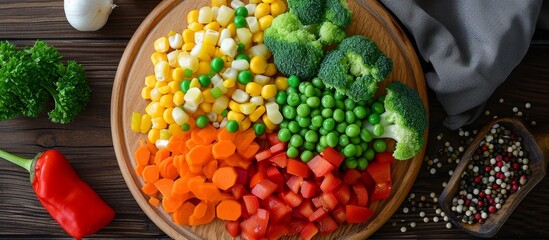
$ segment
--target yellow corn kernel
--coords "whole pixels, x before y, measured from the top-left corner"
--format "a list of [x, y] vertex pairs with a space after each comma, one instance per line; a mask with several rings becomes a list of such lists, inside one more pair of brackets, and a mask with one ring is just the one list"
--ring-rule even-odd
[[140, 132], [142, 133], [146, 133], [150, 130], [152, 125], [151, 116], [147, 114], [143, 114], [141, 118], [140, 128]]
[[240, 113], [240, 104], [232, 100], [229, 103], [229, 109], [238, 113]]
[[176, 93], [175, 91], [173, 98], [173, 102], [175, 106], [179, 106], [184, 104], [184, 95], [182, 91], [177, 91]]
[[170, 71], [170, 67], [167, 61], [159, 61], [155, 66], [155, 76], [157, 81], [166, 81], [169, 79]]
[[275, 84], [267, 84], [262, 88], [261, 95], [264, 99], [268, 99], [273, 98], [276, 96], [277, 92], [277, 88]]
[[150, 91], [151, 93], [152, 88], [150, 87], [144, 87], [142, 90], [141, 94], [142, 98], [147, 100], [151, 98]]
[[[208, 45], [206, 44], [204, 45], [206, 53], [211, 57], [213, 57], [215, 54], [215, 52], [217, 48], [215, 46], [215, 42], [214, 45]], [[208, 63], [210, 62], [209, 60]]]
[[165, 82], [161, 82], [159, 81], [155, 83], [154, 87], [159, 88], [166, 86], [167, 86], [168, 83], [164, 81]]
[[169, 93], [171, 94], [175, 94], [176, 92], [181, 90], [180, 87], [181, 81], [174, 81], [176, 80], [169, 82], [168, 85], [170, 89]]
[[161, 96], [163, 95], [160, 93], [158, 88], [155, 87], [151, 89], [150, 93], [150, 97], [151, 101], [156, 102], [158, 102], [159, 101]]
[[155, 65], [161, 61], [167, 61], [167, 54], [163, 52], [156, 52], [151, 55], [151, 60], [154, 66]]
[[270, 6], [270, 12], [273, 17], [275, 17], [285, 12], [286, 12], [287, 8], [286, 4], [281, 0], [277, 0], [273, 2], [272, 2]]
[[262, 2], [262, 0], [249, 0], [249, 3], [256, 4], [258, 4]]
[[220, 58], [224, 56], [224, 54], [222, 52], [220, 48], [216, 48], [216, 50], [214, 56], [215, 57], [220, 57]]
[[261, 31], [265, 31], [267, 28], [271, 26], [273, 20], [273, 16], [271, 15], [267, 15], [258, 19], [258, 23], [261, 30]]
[[171, 108], [167, 108], [163, 113], [163, 117], [164, 121], [168, 124], [173, 124], [175, 122], [173, 118], [172, 113], [174, 108], [170, 107]]
[[199, 104], [203, 102], [204, 98], [202, 97], [204, 97], [201, 91], [198, 87], [191, 87], [184, 96], [184, 101], [185, 99], [186, 104], [192, 107], [198, 107]]
[[191, 43], [186, 43], [182, 46], [182, 50], [189, 52], [194, 48], [195, 44], [194, 42], [189, 42]]
[[184, 76], [184, 72], [182, 68], [178, 67], [172, 70], [172, 77], [173, 81], [179, 82], [183, 80]]
[[160, 138], [158, 139], [163, 140], [169, 140], [169, 139], [171, 136], [170, 131], [167, 129], [161, 129], [160, 132]]
[[241, 113], [232, 110], [230, 111], [229, 111], [227, 115], [227, 119], [230, 121], [231, 120], [235, 120], [240, 123], [239, 124], [244, 120], [245, 116]]
[[153, 118], [162, 116], [163, 112], [166, 109], [160, 105], [159, 102], [153, 102], [149, 104], [150, 106], [148, 110], [149, 111], [146, 111], [148, 115], [149, 115]]
[[147, 138], [150, 143], [155, 143], [160, 137], [160, 130], [158, 129], [151, 129], [148, 133], [148, 138]]
[[266, 109], [264, 106], [260, 106], [256, 108], [254, 112], [249, 115], [250, 120], [253, 122], [255, 122], [265, 113]]
[[168, 38], [177, 34], [178, 33], [172, 30], [170, 30], [167, 35]]
[[210, 30], [219, 31], [221, 27], [219, 23], [214, 21], [210, 23], [205, 26], [204, 27], [205, 30]]
[[245, 85], [245, 92], [249, 94], [251, 96], [260, 96], [262, 91], [262, 86], [259, 84], [255, 82], [251, 82]]
[[197, 73], [199, 75], [206, 75], [210, 72], [211, 68], [209, 62], [204, 61], [200, 61]]
[[167, 61], [170, 66], [170, 67], [174, 68], [179, 67], [178, 64], [178, 56], [183, 52], [180, 50], [176, 50], [169, 52], [167, 55]]
[[228, 31], [229, 30], [231, 34], [231, 36], [236, 36], [236, 28], [237, 30], [235, 23], [233, 22], [234, 23], [230, 23], [227, 27]]
[[206, 113], [208, 113], [212, 111], [212, 104], [207, 102], [202, 102], [204, 103], [201, 103], [199, 107], [200, 107], [200, 109]]
[[252, 124], [250, 123], [252, 123], [250, 119], [249, 118], [245, 118], [239, 126], [241, 127], [239, 129], [242, 131], [244, 131], [250, 128]]
[[194, 32], [198, 32], [203, 30], [204, 27], [205, 26], [197, 22], [193, 22], [195, 23], [192, 23], [188, 25], [188, 29], [192, 30]]
[[167, 127], [167, 123], [164, 121], [163, 116], [163, 110], [162, 114], [159, 115], [161, 116], [153, 117], [151, 121], [152, 121], [152, 128], [155, 129], [165, 129]]
[[277, 127], [277, 125], [270, 121], [268, 117], [267, 118], [267, 114], [264, 114], [262, 117], [263, 122], [266, 126], [267, 128], [271, 130], [275, 130]]
[[249, 115], [255, 111], [257, 106], [253, 103], [242, 103], [244, 104], [240, 104], [240, 112], [246, 115]]
[[213, 103], [215, 102], [215, 98], [212, 96], [211, 91], [210, 93], [211, 88], [207, 88], [202, 91], [204, 99], [204, 102], [209, 103]]
[[267, 3], [270, 4], [276, 1], [277, 0], [262, 0], [263, 3]]
[[265, 73], [267, 66], [267, 62], [264, 56], [260, 55], [256, 55], [258, 56], [254, 56], [250, 61], [250, 68], [251, 72], [257, 74], [261, 74]]
[[264, 75], [271, 77], [275, 75], [277, 73], [277, 69], [275, 64], [274, 63], [271, 63], [267, 64], [267, 69], [266, 67]]
[[195, 88], [200, 88], [201, 86], [197, 78], [193, 78], [191, 81], [190, 86], [190, 88], [197, 87]]
[[278, 91], [285, 91], [288, 87], [288, 79], [285, 77], [280, 77], [280, 76], [276, 78], [275, 83], [276, 87]]
[[252, 37], [252, 41], [256, 43], [263, 43], [264, 41], [264, 33], [263, 31], [259, 31], [255, 33], [254, 33]]
[[191, 23], [195, 23], [198, 22], [198, 18], [199, 12], [198, 10], [193, 10], [189, 12], [187, 16], [187, 21], [190, 26]]
[[212, 0], [211, 2], [211, 6], [214, 7], [219, 7], [223, 5], [227, 5], [227, 1], [225, 0]]
[[163, 95], [167, 94], [171, 91], [171, 87], [167, 85], [165, 86], [159, 87], [158, 89], [159, 93]]
[[148, 75], [145, 79], [145, 86], [148, 87], [154, 87], [156, 83], [156, 79], [154, 75]]
[[167, 37], [159, 37], [154, 43], [154, 48], [157, 52], [161, 52], [163, 53], [167, 52], [170, 48], [169, 41]]
[[270, 14], [271, 9], [270, 4], [264, 2], [257, 5], [256, 9], [254, 14], [257, 19], [261, 18], [262, 17]]
[[168, 108], [174, 107], [173, 100], [173, 95], [167, 94], [161, 97], [159, 102], [161, 107]]
[[227, 79], [223, 81], [223, 86], [226, 88], [233, 88], [235, 86], [236, 82], [234, 79]]
[[189, 29], [185, 29], [182, 34], [184, 43], [194, 43], [195, 41], [195, 32]]
[[131, 127], [132, 131], [136, 132], [140, 132], [140, 128], [141, 124], [142, 114], [137, 112], [133, 112], [132, 114], [131, 123]]

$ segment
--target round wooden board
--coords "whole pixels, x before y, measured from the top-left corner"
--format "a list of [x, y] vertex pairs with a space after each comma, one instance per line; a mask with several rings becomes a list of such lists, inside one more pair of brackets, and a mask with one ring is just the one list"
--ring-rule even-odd
[[[119, 165], [124, 178], [133, 196], [139, 205], [155, 224], [161, 228], [166, 234], [175, 239], [232, 239], [226, 231], [223, 222], [218, 220], [205, 226], [193, 227], [181, 227], [172, 222], [170, 216], [166, 214], [160, 209], [150, 205], [146, 196], [140, 190], [143, 183], [139, 176], [134, 172], [135, 162], [133, 153], [141, 141], [146, 139], [145, 135], [132, 132], [130, 126], [132, 112], [143, 112], [148, 102], [141, 98], [141, 90], [146, 76], [154, 73], [153, 66], [150, 60], [150, 55], [154, 52], [153, 43], [158, 37], [165, 36], [171, 30], [181, 32], [186, 26], [186, 16], [189, 11], [207, 5], [211, 1], [197, 0], [165, 0], [156, 7], [143, 22], [130, 41], [120, 61], [113, 88], [111, 103], [111, 122], [113, 142]], [[378, 1], [355, 1], [349, 0], [350, 7], [353, 11], [353, 22], [349, 29], [350, 35], [360, 34], [368, 37], [375, 41], [382, 50], [393, 60], [394, 68], [389, 80], [382, 83], [381, 90], [391, 81], [401, 81], [416, 89], [427, 108], [427, 96], [423, 73], [413, 47], [400, 26], [383, 7]], [[364, 239], [371, 235], [385, 223], [398, 208], [407, 195], [412, 186], [421, 166], [425, 147], [414, 159], [397, 162], [392, 170], [393, 188], [389, 200], [372, 203], [370, 207], [375, 213], [367, 223], [341, 226], [334, 233], [317, 237], [317, 239]]]

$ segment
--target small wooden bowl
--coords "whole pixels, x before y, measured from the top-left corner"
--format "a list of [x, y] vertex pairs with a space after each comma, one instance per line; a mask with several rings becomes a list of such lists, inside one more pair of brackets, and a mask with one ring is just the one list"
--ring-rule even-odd
[[[442, 209], [447, 215], [453, 224], [463, 229], [470, 234], [481, 237], [491, 237], [495, 235], [522, 200], [546, 175], [547, 163], [547, 158], [549, 155], [545, 155], [543, 150], [548, 149], [549, 141], [547, 134], [535, 136], [530, 133], [524, 125], [521, 120], [513, 118], [494, 119], [480, 131], [465, 153], [456, 168], [452, 177], [440, 196], [439, 203]], [[461, 219], [457, 218], [457, 214], [451, 210], [453, 197], [459, 192], [460, 181], [462, 174], [466, 169], [475, 150], [479, 147], [479, 143], [484, 139], [486, 134], [496, 124], [501, 124], [518, 136], [522, 137], [523, 146], [529, 153], [529, 168], [532, 172], [528, 179], [528, 182], [520, 188], [517, 192], [510, 194], [501, 208], [497, 212], [490, 214], [485, 223], [481, 224], [480, 223], [472, 224], [463, 223]]]

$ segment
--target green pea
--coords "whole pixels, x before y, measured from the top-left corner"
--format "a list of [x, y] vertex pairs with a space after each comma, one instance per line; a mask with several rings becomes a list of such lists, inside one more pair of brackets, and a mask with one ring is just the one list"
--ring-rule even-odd
[[236, 60], [245, 60], [249, 62], [251, 61], [250, 57], [246, 54], [242, 53], [238, 55], [237, 55], [235, 59]]
[[238, 53], [242, 53], [245, 49], [245, 47], [246, 47], [244, 43], [238, 43], [237, 46], [237, 51]]
[[380, 118], [379, 114], [373, 113], [371, 114], [370, 114], [368, 118], [368, 122], [373, 125], [378, 124], [380, 122]]
[[345, 166], [349, 169], [353, 169], [357, 168], [358, 164], [358, 161], [354, 158], [347, 158], [345, 161]]
[[240, 7], [238, 7], [235, 11], [235, 15], [238, 16], [247, 17], [248, 15], [248, 9], [246, 7], [242, 6]]
[[360, 144], [362, 142], [360, 138], [360, 137], [357, 136], [357, 137], [350, 138], [351, 143], [356, 144]]
[[312, 108], [318, 108], [320, 105], [320, 100], [319, 98], [315, 96], [313, 96], [309, 97], [306, 101], [307, 105], [311, 107]]
[[185, 93], [189, 90], [191, 81], [189, 80], [183, 80], [180, 85], [180, 87], [183, 92], [184, 93]]
[[344, 110], [345, 107], [344, 102], [343, 100], [336, 100], [335, 103], [335, 108], [339, 109]]
[[296, 93], [298, 93], [297, 89], [293, 87], [288, 87], [286, 90], [287, 94]]
[[221, 115], [222, 117], [226, 117], [228, 114], [228, 109], [224, 109], [221, 113]]
[[353, 144], [347, 144], [342, 150], [343, 155], [346, 157], [354, 157], [356, 154], [357, 150], [355, 145]]
[[279, 105], [285, 105], [287, 100], [287, 93], [284, 91], [279, 91], [275, 96], [275, 102]]
[[249, 70], [245, 70], [238, 73], [237, 79], [239, 83], [245, 85], [250, 82], [251, 82], [253, 77], [251, 72]]
[[314, 151], [317, 145], [317, 144], [309, 142], [304, 142], [303, 144], [303, 148], [309, 150]]
[[290, 87], [298, 88], [296, 87], [298, 87], [300, 83], [300, 79], [297, 76], [293, 75], [288, 78], [288, 83]]
[[322, 91], [320, 89], [316, 88], [314, 90], [314, 96], [318, 97], [318, 98], [322, 97]]
[[324, 85], [325, 86], [323, 82], [320, 78], [316, 77], [312, 79], [311, 82], [313, 85], [315, 87], [321, 90], [324, 89]]
[[298, 133], [301, 129], [301, 128], [298, 123], [297, 121], [290, 121], [289, 126], [288, 124], [288, 129], [289, 129], [291, 133]]
[[227, 131], [231, 133], [233, 133], [237, 131], [238, 131], [239, 127], [239, 125], [237, 121], [235, 120], [231, 120], [227, 122], [226, 127]]
[[195, 123], [196, 121], [196, 126], [200, 128], [204, 128], [208, 125], [209, 121], [209, 120], [206, 115], [200, 115], [200, 116], [196, 118]]
[[352, 138], [359, 136], [360, 132], [360, 128], [355, 124], [350, 124], [346, 127], [345, 134], [348, 136]]
[[242, 16], [235, 16], [234, 21], [236, 28], [242, 28], [246, 27], [247, 21], [246, 23], [246, 18]]
[[372, 148], [367, 148], [367, 149], [364, 153], [364, 155], [368, 161], [370, 161], [374, 159], [375, 157], [375, 150]]
[[332, 147], [336, 147], [339, 143], [339, 136], [338, 134], [334, 132], [331, 132], [326, 135], [326, 142], [328, 146]]
[[299, 132], [299, 135], [303, 138], [304, 138], [307, 131], [308, 131], [310, 130], [306, 128], [302, 128]]
[[313, 85], [312, 87], [312, 83], [311, 85], [307, 85], [305, 88], [305, 90], [304, 94], [308, 97], [309, 97], [309, 98], [314, 96], [315, 94], [315, 90]]
[[316, 116], [320, 116], [321, 112], [321, 110], [319, 109], [311, 109], [311, 111], [310, 116], [312, 117]]
[[367, 129], [362, 129], [360, 133], [360, 138], [365, 142], [371, 142], [373, 138], [373, 137], [369, 130]]
[[339, 123], [336, 127], [336, 131], [340, 133], [341, 134], [345, 134], [346, 129], [348, 125], [347, 123], [343, 122], [341, 123]]
[[374, 104], [373, 102], [372, 108], [371, 106], [373, 112], [379, 114], [383, 114], [381, 113], [385, 112], [385, 109], [383, 104], [379, 102], [375, 102]]
[[357, 162], [358, 164], [358, 168], [360, 171], [364, 171], [367, 168], [368, 164], [368, 160], [366, 158], [362, 157], [363, 158], [358, 158]]
[[257, 123], [254, 123], [253, 127], [254, 133], [255, 131], [256, 136], [260, 136], [264, 134], [266, 130], [266, 128], [265, 124], [260, 122], [255, 122]]
[[345, 119], [345, 114], [343, 110], [341, 109], [335, 109], [333, 112], [333, 118], [336, 122], [340, 123], [344, 121]]
[[298, 87], [299, 92], [304, 95], [305, 93], [305, 89], [307, 85], [306, 86], [305, 82], [301, 82]]
[[305, 95], [304, 94], [300, 95], [300, 102], [304, 104], [307, 102], [305, 101], [309, 98]]
[[301, 135], [295, 134], [291, 136], [290, 141], [290, 145], [294, 146], [295, 147], [301, 147], [303, 144], [303, 139]]
[[308, 128], [310, 126], [311, 122], [311, 118], [309, 117], [298, 117], [300, 116], [296, 117], [296, 119], [298, 122], [299, 126], [301, 126], [303, 128]]
[[375, 139], [373, 143], [373, 147], [374, 151], [379, 153], [384, 152], [386, 151], [387, 145], [386, 141], [383, 139]]
[[309, 142], [313, 142], [313, 143], [318, 141], [318, 136], [317, 132], [313, 131], [314, 130], [310, 130], [306, 132], [305, 137], [305, 141]]
[[318, 144], [322, 145], [327, 146], [326, 137], [327, 136], [320, 136], [318, 143]]
[[224, 65], [224, 61], [223, 59], [219, 57], [216, 57], [211, 60], [210, 65], [211, 69], [216, 72], [220, 72], [223, 69]]
[[345, 110], [350, 111], [351, 111], [356, 107], [356, 103], [351, 99], [347, 98], [349, 99], [345, 99], [344, 102]]
[[347, 146], [350, 142], [349, 138], [345, 135], [340, 135], [338, 144], [342, 147], [343, 147]]
[[346, 97], [345, 94], [341, 93], [338, 91], [336, 91], [334, 95], [334, 98], [337, 100], [342, 100]]
[[198, 77], [198, 81], [202, 87], [208, 87], [211, 83], [211, 78], [209, 76], [205, 75], [201, 75]]
[[183, 123], [181, 126], [181, 130], [185, 131], [189, 131], [190, 129], [190, 125], [187, 123]]
[[331, 108], [335, 107], [335, 100], [333, 96], [329, 95], [324, 95], [321, 99], [321, 105], [325, 108]]
[[296, 111], [298, 116], [305, 117], [309, 115], [311, 110], [310, 107], [306, 104], [300, 104], [299, 106], [298, 104]]
[[297, 148], [292, 146], [288, 147], [288, 148], [286, 152], [286, 155], [290, 158], [296, 158], [299, 154], [299, 152]]
[[322, 126], [325, 130], [330, 131], [334, 130], [336, 125], [335, 120], [332, 118], [329, 118], [325, 119], [322, 125]]
[[354, 115], [353, 111], [348, 110], [346, 111], [345, 112], [345, 121], [350, 124], [355, 122], [356, 120], [355, 113]]
[[329, 108], [325, 108], [323, 109], [322, 109], [321, 113], [322, 117], [327, 118], [329, 118], [333, 116], [333, 110]]
[[323, 146], [319, 144], [318, 144], [314, 147], [316, 148], [316, 152], [318, 153], [323, 152], [326, 147], [327, 146]]
[[322, 126], [324, 119], [322, 116], [318, 115], [316, 116], [314, 116], [311, 121], [312, 126], [318, 127], [318, 128], [322, 127]]
[[279, 124], [280, 129], [281, 128], [287, 128], [290, 121], [291, 120], [285, 119]]
[[356, 118], [360, 120], [362, 120], [371, 113], [369, 109], [362, 106], [357, 106], [354, 110], [353, 108], [353, 113], [354, 113]]
[[360, 146], [363, 152], [364, 154], [368, 148], [368, 142], [361, 141]]
[[384, 127], [380, 124], [375, 124], [373, 127], [372, 131], [375, 137], [376, 136], [382, 136], [384, 133]]
[[[362, 143], [360, 142], [358, 143], [354, 143], [357, 151], [356, 152], [355, 157], [358, 157], [362, 156], [363, 152], [363, 150], [360, 143]], [[352, 140], [351, 142], [353, 142]]]
[[293, 107], [289, 105], [285, 105], [282, 109], [282, 114], [285, 119], [290, 119], [288, 120], [294, 119], [297, 115], [296, 109]]
[[289, 93], [287, 97], [287, 104], [293, 107], [295, 107], [299, 105], [300, 103], [300, 96], [296, 93]]
[[314, 155], [312, 151], [308, 150], [304, 150], [301, 154], [300, 157], [301, 161], [306, 162], [310, 161], [313, 157]]
[[321, 127], [321, 128], [318, 129], [318, 132], [323, 136], [327, 135], [329, 132], [325, 129]]

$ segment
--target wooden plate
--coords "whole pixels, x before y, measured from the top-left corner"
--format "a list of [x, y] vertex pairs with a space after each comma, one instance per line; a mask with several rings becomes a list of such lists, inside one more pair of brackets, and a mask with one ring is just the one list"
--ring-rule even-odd
[[[156, 7], [143, 22], [130, 41], [121, 59], [115, 79], [112, 96], [111, 119], [113, 142], [119, 165], [124, 178], [134, 198], [143, 210], [155, 224], [171, 237], [177, 239], [231, 239], [224, 227], [224, 223], [218, 220], [205, 226], [193, 227], [181, 227], [172, 222], [169, 215], [165, 214], [162, 210], [148, 204], [147, 197], [140, 190], [143, 183], [139, 176], [134, 172], [135, 160], [132, 154], [138, 146], [140, 141], [146, 139], [145, 135], [132, 132], [130, 126], [132, 112], [143, 112], [148, 102], [141, 98], [141, 90], [144, 85], [144, 77], [153, 73], [153, 66], [150, 60], [150, 55], [154, 52], [153, 43], [157, 38], [164, 36], [171, 30], [181, 32], [186, 26], [186, 15], [190, 10], [197, 9], [211, 2], [202, 0], [198, 1], [165, 0]], [[413, 47], [403, 31], [396, 22], [380, 3], [372, 0], [362, 1], [355, 1], [349, 0], [349, 4], [353, 12], [353, 22], [349, 30], [350, 34], [362, 34], [374, 40], [378, 45], [394, 62], [394, 69], [388, 81], [384, 82], [383, 87], [392, 80], [397, 80], [405, 83], [418, 91], [427, 107], [427, 97], [423, 74]], [[371, 235], [385, 223], [402, 203], [413, 184], [422, 162], [425, 147], [415, 158], [407, 161], [399, 161], [392, 170], [392, 176], [394, 180], [393, 187], [390, 199], [372, 204], [371, 207], [375, 214], [368, 223], [341, 226], [334, 233], [320, 237], [322, 239], [363, 239]]]

